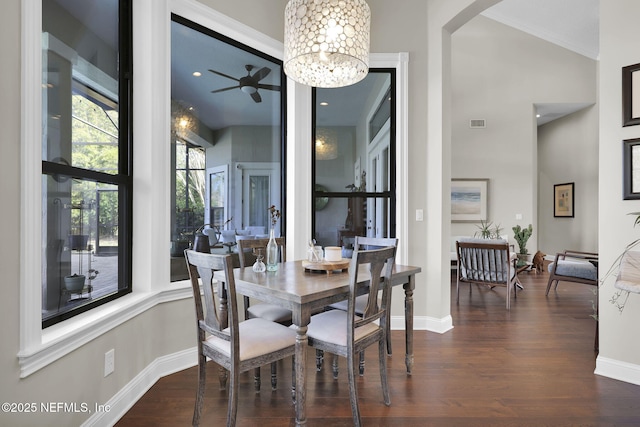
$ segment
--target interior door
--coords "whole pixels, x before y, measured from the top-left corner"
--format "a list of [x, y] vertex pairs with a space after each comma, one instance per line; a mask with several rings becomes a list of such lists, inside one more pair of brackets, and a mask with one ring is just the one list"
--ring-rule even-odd
[[[389, 177], [390, 163], [390, 145], [389, 122], [387, 123], [372, 142], [368, 153], [369, 175], [367, 178], [367, 192], [381, 192], [388, 191], [390, 187]], [[370, 237], [389, 237], [389, 200], [385, 197], [379, 198], [368, 198], [367, 215], [367, 235]]]
[[[274, 204], [280, 210], [280, 173], [279, 164], [275, 163], [256, 163], [252, 164], [242, 164], [242, 228], [250, 227], [263, 226], [267, 234], [270, 226], [269, 207]], [[276, 223], [276, 234], [280, 235], [280, 223]]]
[[223, 226], [228, 218], [228, 207], [229, 203], [228, 196], [228, 165], [207, 168], [207, 180], [206, 185], [207, 187], [205, 205], [209, 207], [205, 211], [205, 223], [214, 225], [219, 227]]

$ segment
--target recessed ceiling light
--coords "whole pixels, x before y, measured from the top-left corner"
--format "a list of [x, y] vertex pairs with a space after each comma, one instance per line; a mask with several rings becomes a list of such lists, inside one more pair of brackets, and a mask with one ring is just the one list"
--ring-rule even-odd
[[330, 104], [327, 102], [323, 102], [325, 101], [319, 103], [321, 104], [319, 105], [323, 106], [327, 106]]
[[194, 71], [196, 72], [193, 72], [193, 76], [198, 77], [199, 77], [203, 74], [202, 73], [198, 71]]

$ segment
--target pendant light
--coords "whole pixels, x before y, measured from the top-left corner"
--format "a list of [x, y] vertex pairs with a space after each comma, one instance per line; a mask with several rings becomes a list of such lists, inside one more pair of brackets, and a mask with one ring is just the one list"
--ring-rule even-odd
[[358, 82], [366, 76], [369, 68], [370, 20], [371, 16], [369, 7], [365, 0], [290, 0], [285, 9], [284, 60], [284, 68], [286, 75], [299, 83], [314, 87], [331, 88], [347, 86]]

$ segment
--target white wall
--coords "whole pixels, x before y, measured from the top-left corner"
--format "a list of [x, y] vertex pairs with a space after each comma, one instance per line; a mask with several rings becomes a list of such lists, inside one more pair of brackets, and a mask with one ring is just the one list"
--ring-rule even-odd
[[[452, 149], [451, 178], [489, 178], [489, 220], [500, 225], [514, 244], [512, 226], [534, 224], [534, 234], [526, 246], [531, 254], [539, 248], [549, 251], [537, 242], [543, 223], [538, 223], [538, 168], [546, 165], [538, 165], [537, 129], [534, 116], [534, 103], [596, 102], [596, 61], [577, 54], [482, 16], [477, 16], [452, 35]], [[594, 126], [597, 116], [574, 118], [581, 135], [587, 135], [581, 142], [587, 147], [589, 157], [588, 164], [592, 166], [592, 176], [596, 176], [595, 162], [597, 137]], [[477, 230], [477, 223], [453, 223], [451, 235], [473, 235]], [[595, 222], [581, 222], [576, 228], [593, 242], [596, 234]], [[472, 129], [469, 125], [470, 119], [486, 119], [486, 128]], [[578, 180], [577, 176], [570, 174], [565, 182]], [[522, 220], [516, 220], [516, 214], [522, 214]]]
[[[538, 128], [538, 181], [539, 185], [538, 198], [538, 247], [550, 257], [566, 249], [597, 252], [598, 244], [597, 228], [598, 216], [598, 106], [592, 106], [565, 117], [553, 121]], [[575, 195], [574, 218], [554, 218], [553, 185], [574, 182]]]
[[[640, 137], [640, 126], [622, 127], [621, 68], [640, 62], [640, 54], [637, 43], [640, 38], [640, 27], [637, 23], [637, 18], [640, 14], [640, 2], [632, 0], [600, 1], [600, 85], [599, 89], [600, 117], [599, 178], [600, 204], [599, 245], [601, 276], [623, 250], [626, 244], [640, 237], [640, 230], [633, 227], [634, 218], [627, 213], [640, 211], [640, 201], [622, 201], [622, 140]], [[609, 281], [600, 287], [599, 301], [600, 317], [600, 349], [596, 364], [596, 373], [640, 384], [640, 305], [640, 295], [631, 295], [623, 312], [619, 312], [609, 301], [614, 292], [613, 284]]]

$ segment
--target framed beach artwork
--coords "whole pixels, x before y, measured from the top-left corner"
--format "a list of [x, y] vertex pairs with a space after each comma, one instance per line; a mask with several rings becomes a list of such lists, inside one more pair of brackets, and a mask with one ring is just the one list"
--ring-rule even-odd
[[574, 183], [566, 183], [564, 184], [558, 184], [554, 185], [554, 217], [561, 217], [574, 218]]
[[451, 218], [452, 222], [475, 222], [486, 221], [488, 218], [488, 179], [452, 179], [451, 184]]

